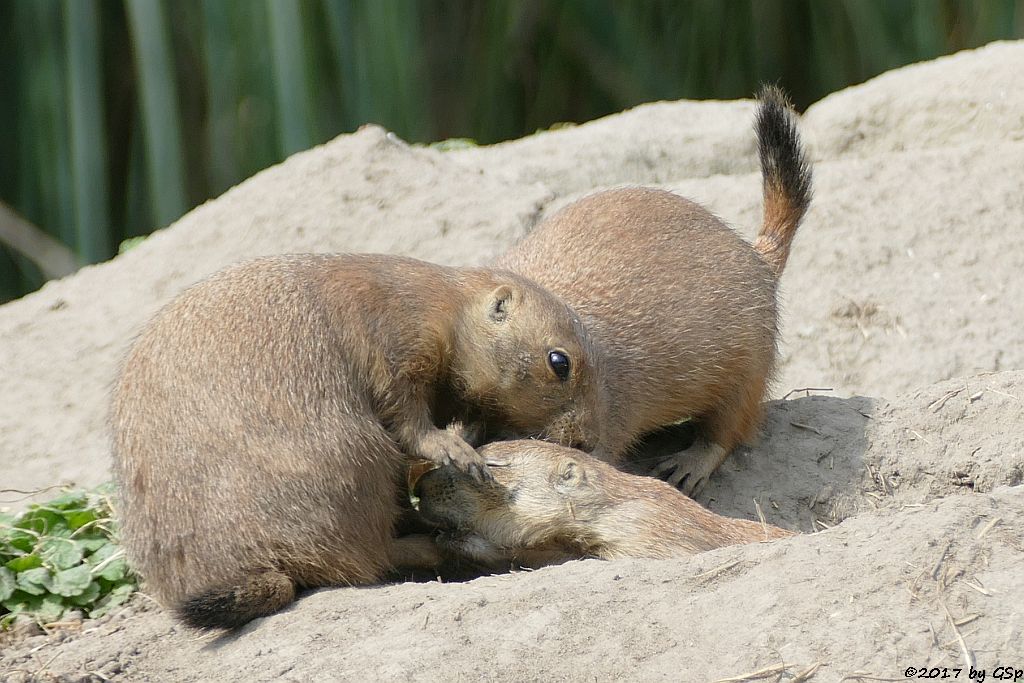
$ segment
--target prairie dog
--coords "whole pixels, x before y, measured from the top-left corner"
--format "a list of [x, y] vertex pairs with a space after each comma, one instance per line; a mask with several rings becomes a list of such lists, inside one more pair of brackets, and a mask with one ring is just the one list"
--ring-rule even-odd
[[580, 451], [537, 440], [492, 442], [479, 449], [496, 482], [480, 483], [448, 466], [427, 472], [415, 484], [422, 516], [447, 530], [446, 546], [454, 553], [495, 568], [513, 563], [533, 567], [588, 557], [605, 559], [681, 557], [727, 545], [783, 538], [793, 533], [773, 526], [723, 517], [710, 511], [665, 482], [650, 477], [627, 474]]
[[777, 328], [777, 286], [794, 236], [811, 200], [811, 169], [800, 142], [796, 118], [780, 90], [768, 86], [761, 94], [755, 122], [763, 180], [764, 219], [754, 245], [747, 243], [704, 208], [680, 196], [658, 189], [628, 188], [603, 191], [574, 202], [544, 222], [498, 260], [496, 265], [525, 275], [564, 299], [583, 318], [602, 362], [600, 378], [608, 398], [594, 455], [609, 462], [621, 463], [643, 434], [692, 418], [701, 426], [697, 445], [658, 464], [653, 471], [695, 496], [730, 451], [754, 435], [761, 420], [763, 400], [775, 365]]
[[372, 255], [294, 255], [258, 259], [227, 268], [184, 292], [149, 322], [130, 351], [114, 389], [111, 417], [115, 476], [121, 487], [122, 538], [130, 559], [146, 580], [150, 590], [188, 623], [202, 627], [234, 627], [282, 608], [294, 599], [296, 588], [375, 582], [390, 568], [432, 566], [440, 559], [428, 537], [392, 538], [407, 455], [447, 464], [478, 477], [484, 474], [478, 453], [454, 432], [434, 426], [468, 414], [499, 428], [539, 434], [568, 443], [581, 443], [597, 410], [591, 405], [590, 352], [579, 323], [570, 308], [521, 276], [484, 269], [446, 268], [407, 258]]

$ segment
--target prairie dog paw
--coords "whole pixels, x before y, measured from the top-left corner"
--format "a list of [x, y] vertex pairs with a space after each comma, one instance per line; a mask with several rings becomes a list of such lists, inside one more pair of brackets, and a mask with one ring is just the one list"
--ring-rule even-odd
[[416, 455], [440, 466], [450, 465], [463, 472], [467, 473], [479, 482], [489, 482], [493, 479], [482, 458], [467, 442], [451, 431], [435, 429], [421, 436], [416, 443]]
[[698, 444], [691, 448], [668, 456], [653, 466], [651, 474], [669, 483], [692, 498], [700, 494], [706, 485], [711, 475], [718, 467], [724, 459], [726, 454], [725, 449], [716, 444]]

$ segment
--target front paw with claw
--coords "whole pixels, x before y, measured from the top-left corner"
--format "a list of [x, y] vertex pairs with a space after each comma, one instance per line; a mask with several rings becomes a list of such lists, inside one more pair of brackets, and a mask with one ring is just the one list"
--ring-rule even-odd
[[439, 466], [451, 465], [460, 471], [467, 473], [479, 482], [492, 482], [493, 478], [479, 454], [464, 440], [450, 431], [436, 429], [423, 435], [416, 440], [415, 455], [434, 463]]
[[716, 444], [697, 444], [689, 449], [671, 455], [661, 460], [652, 467], [651, 474], [667, 482], [692, 498], [700, 494], [712, 475], [724, 458], [724, 449]]

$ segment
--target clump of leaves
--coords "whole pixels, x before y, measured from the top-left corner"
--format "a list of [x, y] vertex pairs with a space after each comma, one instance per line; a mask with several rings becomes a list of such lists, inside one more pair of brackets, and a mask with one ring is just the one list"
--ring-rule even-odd
[[127, 600], [137, 587], [136, 577], [129, 570], [122, 548], [116, 544], [109, 488], [92, 491], [68, 491], [44, 504], [34, 504], [18, 515], [0, 514], [0, 628], [6, 627], [19, 615], [25, 614], [44, 624], [60, 621], [67, 611], [80, 610], [91, 618], [102, 616]]

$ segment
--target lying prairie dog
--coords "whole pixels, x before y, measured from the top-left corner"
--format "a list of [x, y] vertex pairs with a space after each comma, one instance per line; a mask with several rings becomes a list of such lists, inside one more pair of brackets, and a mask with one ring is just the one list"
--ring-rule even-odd
[[795, 534], [770, 525], [724, 517], [709, 511], [667, 483], [654, 478], [627, 474], [580, 451], [537, 440], [494, 441], [478, 450], [492, 472], [495, 482], [481, 483], [450, 467], [433, 469], [420, 477], [414, 486], [422, 516], [444, 529], [443, 543], [450, 552], [494, 568], [506, 567], [511, 563], [532, 567], [589, 557], [604, 559], [683, 557], [723, 546], [784, 538]]
[[456, 416], [476, 415], [477, 422], [572, 443], [591, 430], [585, 423], [594, 416], [587, 340], [571, 309], [544, 290], [517, 275], [481, 268], [449, 268], [394, 256], [305, 254], [258, 259], [227, 268], [184, 292], [155, 316], [137, 339], [115, 384], [111, 414], [115, 477], [120, 485], [122, 538], [131, 563], [144, 577], [148, 590], [193, 627], [234, 627], [287, 606], [300, 588], [373, 583], [394, 567], [433, 567], [441, 560], [431, 537], [394, 538], [408, 457], [450, 465], [476, 478], [486, 478], [481, 456], [453, 430], [438, 429]]
[[602, 191], [573, 202], [546, 220], [495, 262], [497, 266], [523, 274], [561, 297], [581, 316], [600, 355], [600, 376], [607, 398], [593, 455], [614, 464], [624, 464], [644, 435], [692, 418], [701, 429], [697, 445], [654, 464], [653, 472], [695, 496], [734, 447], [753, 438], [761, 422], [763, 401], [774, 369], [777, 339], [777, 286], [797, 230], [811, 200], [811, 166], [802, 149], [795, 115], [777, 88], [765, 88], [754, 119], [763, 181], [764, 219], [754, 244], [748, 243], [702, 206], [664, 190], [636, 187]]

